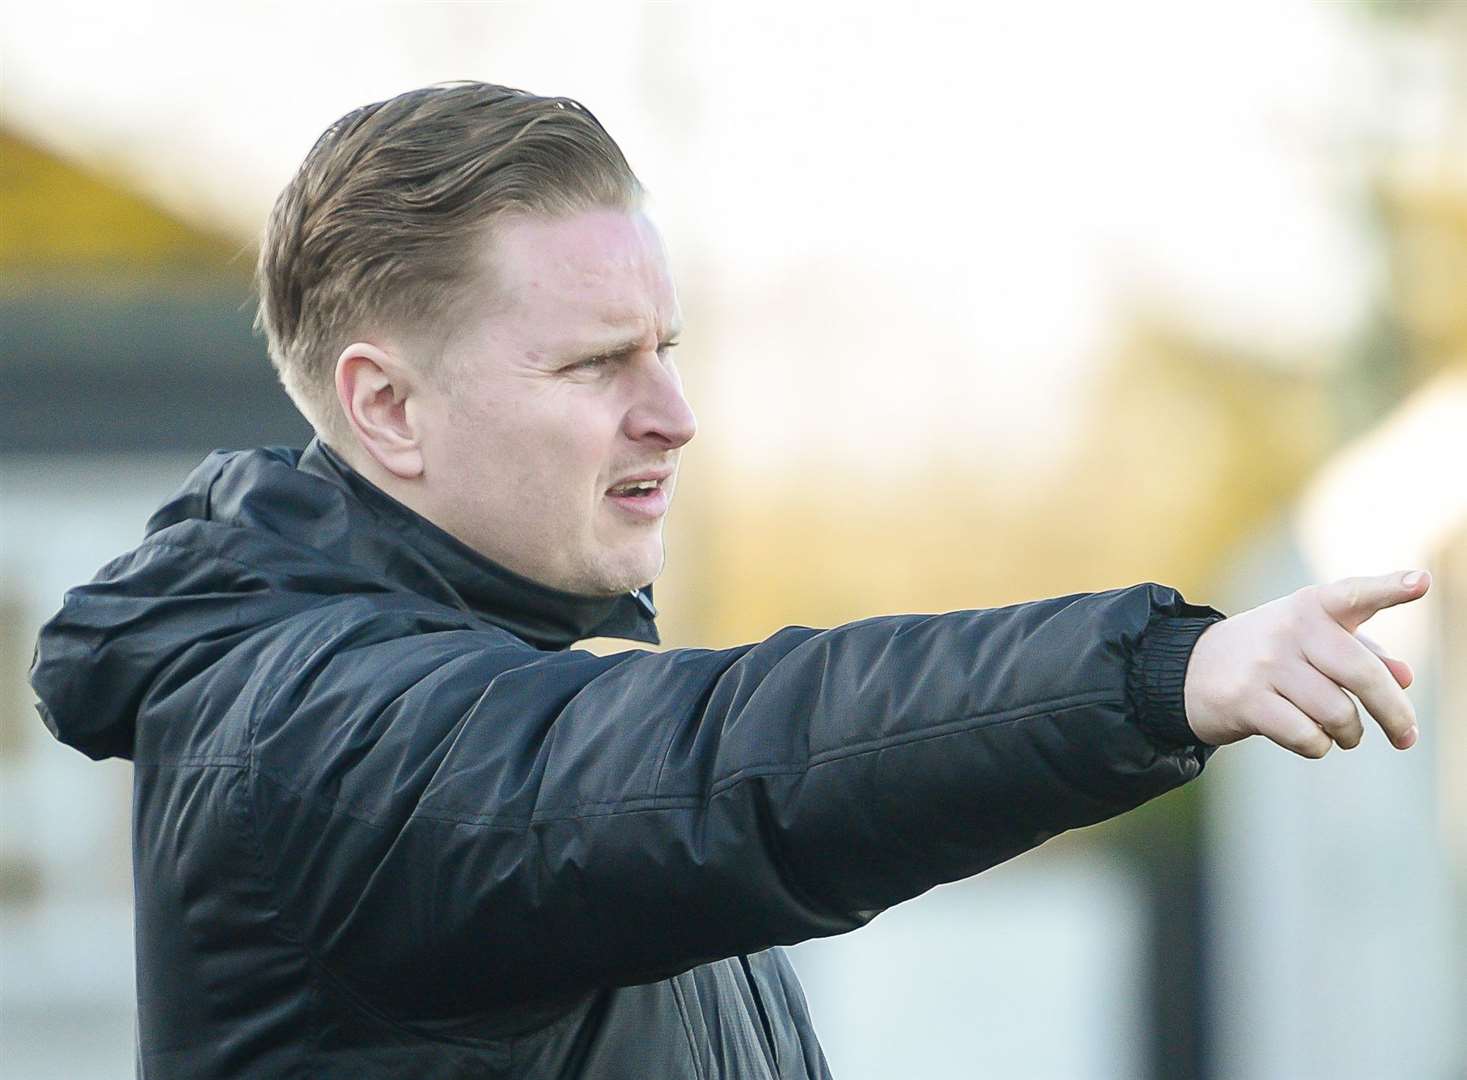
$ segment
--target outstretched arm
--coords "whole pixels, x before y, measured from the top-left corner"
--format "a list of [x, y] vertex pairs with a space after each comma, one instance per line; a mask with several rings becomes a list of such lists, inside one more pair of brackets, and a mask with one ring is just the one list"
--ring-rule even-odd
[[[1410, 668], [1359, 639], [1358, 628], [1375, 610], [1422, 596], [1429, 582], [1393, 576], [1312, 587], [1226, 620], [1157, 584], [948, 615], [879, 617], [825, 631], [795, 626], [741, 649], [618, 654], [536, 653], [481, 631], [401, 632], [381, 622], [338, 626], [339, 650], [313, 639], [312, 663], [297, 668], [257, 729], [254, 815], [264, 862], [288, 916], [328, 971], [381, 1008], [426, 1021], [557, 1000], [597, 986], [651, 981], [707, 960], [857, 928], [886, 907], [1009, 858], [1061, 831], [1116, 815], [1197, 775], [1213, 745], [1258, 733], [1310, 756], [1360, 740], [1359, 718], [1344, 691], [1356, 692], [1400, 748], [1411, 745], [1414, 716], [1402, 692]], [[282, 756], [315, 762], [316, 780], [290, 790], [279, 781], [301, 770], [271, 767]], [[355, 703], [342, 724], [344, 693]]]
[[424, 1020], [555, 999], [597, 986], [651, 981], [708, 960], [853, 929], [892, 904], [1006, 860], [1057, 833], [1120, 813], [1197, 775], [1205, 757], [1182, 716], [1182, 682], [1193, 640], [1218, 613], [1186, 604], [1174, 590], [1151, 584], [988, 610], [876, 618], [824, 631], [792, 626], [751, 647], [595, 656], [580, 652], [539, 654], [486, 631], [425, 632], [421, 619], [396, 627], [380, 615], [332, 627], [338, 647], [311, 632], [309, 660], [293, 666], [257, 730], [253, 814], [264, 865], [286, 914], [327, 972], [379, 1007]]

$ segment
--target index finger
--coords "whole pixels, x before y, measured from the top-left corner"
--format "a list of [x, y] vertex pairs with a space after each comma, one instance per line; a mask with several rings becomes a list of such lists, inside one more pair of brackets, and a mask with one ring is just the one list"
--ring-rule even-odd
[[1343, 628], [1352, 633], [1379, 610], [1416, 599], [1424, 595], [1430, 587], [1430, 576], [1425, 570], [1374, 576], [1345, 578], [1316, 587], [1316, 595], [1326, 613]]
[[1404, 660], [1390, 656], [1381, 645], [1362, 632], [1358, 631], [1353, 635], [1386, 665], [1396, 682], [1404, 689], [1409, 687], [1414, 681], [1414, 672], [1409, 663]]

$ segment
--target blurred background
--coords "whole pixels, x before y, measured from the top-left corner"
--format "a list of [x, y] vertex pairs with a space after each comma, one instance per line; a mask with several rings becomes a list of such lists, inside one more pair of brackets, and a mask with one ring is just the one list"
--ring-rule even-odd
[[583, 99], [613, 133], [647, 186], [672, 256], [689, 324], [679, 358], [702, 431], [686, 452], [659, 598], [668, 645], [724, 645], [885, 612], [979, 607], [1157, 579], [1230, 613], [1331, 577], [1426, 566], [1437, 581], [1426, 601], [1379, 615], [1368, 631], [1415, 666], [1421, 744], [1400, 755], [1373, 729], [1360, 749], [1311, 762], [1253, 743], [1219, 751], [1199, 784], [886, 913], [861, 932], [793, 949], [833, 1072], [843, 1080], [884, 1077], [1460, 1080], [1467, 1072], [1467, 3], [1290, 2], [1265, 5], [615, 4], [236, 5], [13, 3], [0, 27], [0, 401], [0, 1067], [10, 1077], [128, 1077], [135, 1047], [127, 764], [95, 764], [51, 741], [24, 682], [36, 629], [71, 587], [139, 540], [145, 518], [207, 451], [307, 439], [253, 334], [249, 272], [268, 207], [321, 129], [348, 109], [430, 81], [474, 77]]

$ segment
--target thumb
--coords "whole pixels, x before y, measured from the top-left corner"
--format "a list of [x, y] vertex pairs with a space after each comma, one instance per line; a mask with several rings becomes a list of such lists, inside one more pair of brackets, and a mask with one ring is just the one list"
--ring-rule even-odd
[[1405, 661], [1388, 656], [1382, 646], [1361, 632], [1357, 631], [1354, 636], [1381, 660], [1385, 665], [1402, 689], [1408, 688], [1414, 680], [1414, 673], [1409, 664]]
[[1318, 587], [1317, 595], [1327, 614], [1346, 630], [1352, 633], [1379, 610], [1417, 599], [1425, 594], [1430, 587], [1431, 577], [1425, 570], [1376, 576], [1344, 578]]

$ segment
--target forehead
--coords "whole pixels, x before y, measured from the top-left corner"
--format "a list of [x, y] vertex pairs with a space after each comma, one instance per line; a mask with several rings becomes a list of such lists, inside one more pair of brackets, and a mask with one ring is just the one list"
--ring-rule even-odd
[[489, 251], [491, 277], [505, 316], [547, 332], [559, 330], [575, 333], [607, 327], [638, 327], [662, 333], [678, 319], [676, 295], [661, 240], [653, 224], [640, 212], [597, 208], [559, 217], [514, 217], [499, 222], [494, 229]]

